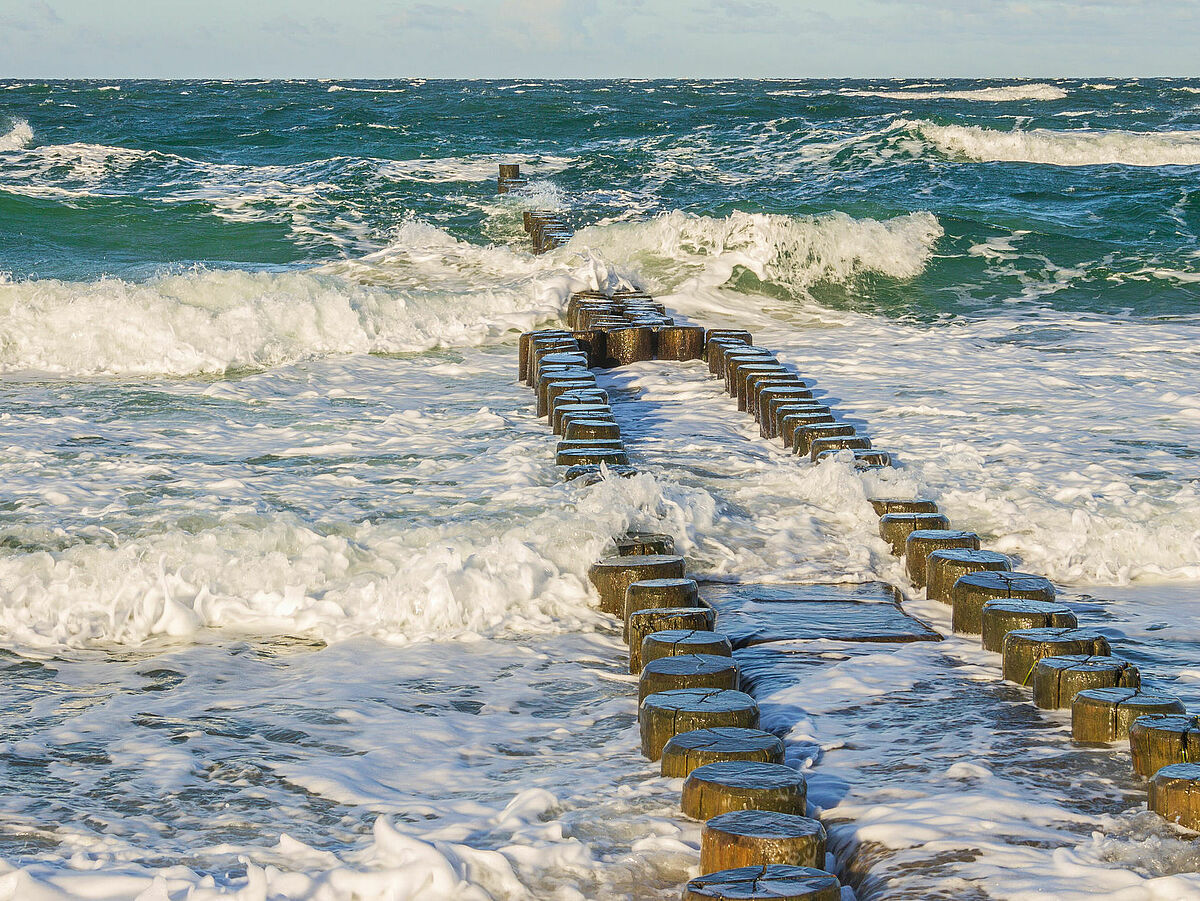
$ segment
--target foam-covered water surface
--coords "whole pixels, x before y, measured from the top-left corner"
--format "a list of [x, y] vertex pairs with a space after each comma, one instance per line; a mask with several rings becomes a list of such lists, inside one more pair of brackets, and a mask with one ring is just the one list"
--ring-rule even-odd
[[[0, 900], [199, 901], [673, 898], [696, 867], [700, 827], [678, 816], [678, 784], [637, 754], [635, 688], [614, 623], [599, 614], [585, 573], [613, 536], [631, 527], [669, 531], [694, 574], [723, 581], [889, 581], [902, 589], [907, 611], [948, 634], [948, 608], [922, 600], [880, 536], [868, 496], [922, 494], [1024, 568], [1051, 577], [1083, 623], [1100, 629], [1152, 686], [1200, 704], [1193, 608], [1200, 600], [1200, 409], [1194, 386], [1200, 328], [1197, 82], [853, 80], [742, 82], [427, 82], [0, 82], [0, 801]], [[833, 645], [765, 651], [748, 666], [768, 726], [782, 735], [831, 831], [848, 898], [1184, 898], [1200, 895], [1192, 840], [1150, 814], [1122, 747], [1075, 748], [1064, 713], [1037, 711], [967, 636], [900, 647]], [[764, 440], [701, 363], [648, 362], [602, 373], [639, 476], [589, 486], [562, 482], [552, 463], [555, 442], [515, 379], [517, 333], [558, 321], [571, 291], [631, 284], [650, 289], [684, 321], [747, 328], [813, 383], [814, 392], [896, 458], [897, 468], [858, 474], [838, 460], [813, 465]], [[546, 256], [529, 254], [522, 212], [567, 206], [575, 238]], [[495, 194], [496, 164], [519, 161], [531, 183], [516, 194]]]

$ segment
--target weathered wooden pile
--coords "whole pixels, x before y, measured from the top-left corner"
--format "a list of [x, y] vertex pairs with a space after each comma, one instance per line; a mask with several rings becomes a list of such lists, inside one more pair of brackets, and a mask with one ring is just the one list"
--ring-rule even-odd
[[[900, 610], [895, 590], [880, 584], [707, 587], [689, 577], [669, 535], [633, 533], [617, 538], [613, 554], [595, 563], [589, 572], [603, 611], [622, 618], [631, 673], [639, 674], [639, 721], [643, 755], [659, 762], [663, 777], [683, 778], [682, 814], [704, 822], [699, 877], [687, 884], [684, 899], [837, 899], [840, 883], [826, 866], [825, 830], [807, 815], [805, 778], [784, 762], [784, 746], [777, 736], [760, 730], [758, 705], [742, 684], [738, 655], [773, 642], [822, 637], [854, 642], [938, 640], [942, 637]], [[1102, 634], [1080, 627], [1071, 609], [1057, 602], [1054, 585], [1039, 575], [1014, 571], [1007, 556], [983, 549], [978, 534], [956, 530], [930, 499], [882, 498], [871, 501], [880, 519], [880, 534], [903, 560], [913, 587], [952, 607], [953, 632], [980, 636], [981, 649], [1002, 653], [1002, 678], [1030, 688], [1033, 702], [1043, 709], [1071, 708], [1073, 738], [1080, 742], [1130, 741], [1135, 772], [1150, 778], [1149, 807], [1172, 821], [1200, 830], [1200, 759], [1200, 718], [1188, 715], [1178, 698], [1141, 692], [1138, 668], [1114, 654]], [[893, 465], [892, 457], [814, 396], [811, 385], [743, 331], [679, 324], [649, 293], [633, 290], [578, 292], [569, 298], [566, 329], [545, 329], [521, 335], [518, 376], [536, 391], [536, 410], [561, 438], [554, 458], [567, 479], [587, 483], [635, 474], [607, 393], [599, 388], [593, 370], [652, 360], [704, 360], [742, 410], [756, 418], [762, 436], [815, 463], [834, 457], [859, 469]], [[548, 214], [532, 213], [525, 219], [535, 250], [545, 249]]]

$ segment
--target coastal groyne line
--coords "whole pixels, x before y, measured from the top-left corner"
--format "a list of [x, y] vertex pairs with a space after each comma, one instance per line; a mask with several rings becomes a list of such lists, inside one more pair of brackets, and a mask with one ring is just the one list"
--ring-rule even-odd
[[[617, 538], [614, 554], [597, 562], [589, 572], [604, 611], [623, 618], [632, 674], [639, 673], [639, 720], [644, 756], [660, 762], [662, 775], [685, 778], [681, 807], [686, 816], [704, 821], [700, 878], [688, 884], [683, 898], [837, 898], [838, 880], [825, 869], [826, 835], [820, 823], [806, 817], [805, 778], [784, 763], [780, 739], [760, 729], [755, 698], [739, 690], [738, 639], [717, 628], [724, 611], [705, 599], [668, 536], [636, 533]], [[955, 529], [929, 498], [873, 498], [881, 535], [904, 562], [911, 584], [951, 608], [954, 633], [980, 636], [981, 649], [1002, 653], [1002, 678], [1032, 689], [1032, 701], [1042, 709], [1072, 709], [1072, 738], [1079, 743], [1129, 740], [1135, 772], [1149, 778], [1149, 808], [1187, 828], [1200, 829], [1200, 762], [1200, 718], [1188, 715], [1178, 698], [1142, 691], [1138, 667], [1116, 656], [1100, 633], [1082, 627], [1048, 579], [1015, 570], [1009, 557], [983, 548], [977, 533]], [[761, 435], [816, 463], [834, 456], [858, 469], [892, 466], [892, 457], [814, 397], [811, 385], [741, 330], [681, 325], [649, 293], [632, 289], [576, 292], [567, 300], [567, 329], [546, 329], [521, 335], [519, 374], [537, 393], [537, 409], [561, 438], [555, 458], [566, 479], [588, 483], [635, 474], [607, 393], [598, 387], [593, 371], [654, 359], [704, 360], [741, 409], [757, 419]], [[560, 212], [528, 211], [524, 223], [536, 253], [569, 241], [572, 231]], [[784, 639], [793, 633], [765, 620], [755, 625]]]

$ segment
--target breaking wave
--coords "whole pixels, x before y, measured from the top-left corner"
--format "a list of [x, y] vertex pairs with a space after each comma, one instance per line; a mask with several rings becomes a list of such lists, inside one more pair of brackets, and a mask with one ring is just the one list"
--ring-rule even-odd
[[19, 119], [10, 120], [10, 130], [0, 136], [0, 152], [14, 151], [24, 149], [32, 143], [34, 136], [33, 130], [27, 121]]
[[1147, 132], [1078, 130], [1060, 131], [1041, 129], [1003, 131], [975, 126], [941, 125], [921, 120], [900, 120], [895, 127], [912, 133], [933, 145], [939, 152], [951, 156], [986, 162], [998, 161], [1027, 162], [1061, 166], [1081, 166], [1113, 164], [1141, 166], [1200, 165], [1200, 130]]
[[961, 90], [863, 90], [842, 92], [843, 96], [874, 97], [903, 100], [951, 99], [955, 100], [1000, 102], [1024, 100], [1056, 100], [1065, 98], [1069, 92], [1057, 86], [1044, 83], [990, 87]]

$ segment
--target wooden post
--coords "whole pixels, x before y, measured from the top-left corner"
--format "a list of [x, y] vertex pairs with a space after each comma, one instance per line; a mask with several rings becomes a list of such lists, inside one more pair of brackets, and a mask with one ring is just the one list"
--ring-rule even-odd
[[696, 768], [688, 776], [683, 789], [681, 806], [684, 815], [697, 820], [705, 820], [730, 811], [752, 809], [775, 811], [803, 816], [806, 810], [806, 783], [804, 777], [796, 770], [785, 765], [744, 761], [723, 761]]
[[1022, 685], [1031, 685], [1038, 661], [1045, 657], [1077, 655], [1107, 656], [1111, 649], [1109, 643], [1100, 633], [1082, 629], [1036, 628], [1009, 631], [1005, 636], [1003, 643], [1003, 679]]
[[630, 674], [639, 674], [643, 666], [641, 655], [641, 647], [646, 636], [658, 632], [677, 630], [690, 632], [695, 631], [712, 631], [716, 621], [715, 611], [707, 606], [683, 608], [658, 608], [636, 611], [629, 618], [629, 636]]
[[641, 654], [643, 666], [652, 660], [674, 655], [699, 653], [732, 656], [732, 646], [727, 636], [717, 632], [693, 630], [668, 630], [647, 635], [642, 641]]
[[926, 562], [929, 554], [937, 550], [952, 548], [968, 548], [978, 550], [980, 546], [979, 538], [975, 533], [953, 530], [941, 530], [931, 529], [913, 531], [906, 540], [905, 551], [905, 563], [910, 578], [915, 586], [924, 587], [926, 579]]
[[982, 632], [982, 612], [984, 605], [990, 601], [1000, 599], [1054, 602], [1056, 591], [1052, 583], [1043, 577], [1028, 573], [987, 570], [964, 575], [958, 579], [951, 590], [951, 602], [953, 606], [952, 630], [959, 633], [978, 634]]
[[772, 734], [756, 729], [729, 727], [717, 727], [678, 733], [663, 746], [661, 761], [661, 776], [673, 778], [685, 777], [698, 767], [719, 761], [740, 760], [783, 764], [786, 756], [783, 742]]
[[1034, 704], [1043, 709], [1058, 709], [1071, 707], [1076, 695], [1084, 689], [1093, 688], [1140, 687], [1140, 674], [1136, 666], [1122, 659], [1110, 656], [1070, 655], [1044, 658], [1037, 662], [1033, 678]]
[[739, 668], [731, 657], [705, 654], [687, 654], [660, 658], [647, 662], [641, 672], [639, 682], [639, 705], [648, 695], [677, 689], [700, 688], [723, 690], [737, 690], [739, 686]]
[[693, 579], [681, 578], [666, 578], [635, 581], [627, 587], [623, 606], [624, 638], [629, 640], [629, 620], [633, 613], [643, 609], [678, 607], [695, 607], [700, 605], [697, 583]]
[[1129, 738], [1133, 769], [1135, 773], [1143, 777], [1151, 776], [1162, 767], [1176, 763], [1200, 761], [1200, 717], [1184, 714], [1171, 715], [1145, 715], [1137, 717], [1129, 728]]
[[647, 579], [666, 578], [684, 578], [684, 559], [676, 555], [632, 555], [610, 557], [593, 564], [589, 571], [589, 578], [599, 593], [601, 611], [621, 616], [624, 611], [625, 592], [630, 583]]
[[701, 876], [688, 882], [683, 894], [683, 901], [758, 901], [768, 899], [772, 901], [839, 901], [841, 894], [840, 884], [836, 876], [819, 869], [774, 864], [762, 866], [741, 867]]
[[708, 873], [745, 866], [777, 864], [819, 868], [824, 867], [827, 839], [825, 830], [819, 821], [793, 814], [759, 810], [729, 811], [705, 822], [701, 840], [701, 873]]
[[1007, 556], [996, 552], [966, 548], [951, 548], [932, 552], [928, 557], [926, 563], [926, 598], [949, 604], [952, 600], [951, 591], [957, 580], [968, 573], [988, 570], [992, 571], [1011, 570], [1011, 562]]
[[683, 732], [714, 727], [734, 727], [757, 729], [759, 722], [759, 711], [754, 699], [740, 691], [707, 689], [678, 689], [649, 695], [640, 704], [639, 719], [643, 755], [654, 762], [660, 759], [663, 747], [670, 738]]
[[1004, 638], [1010, 631], [1042, 628], [1073, 629], [1079, 626], [1075, 615], [1066, 605], [1039, 601], [1017, 600], [993, 600], [984, 604], [981, 613], [981, 645], [983, 649], [999, 653], [1003, 651]]
[[881, 517], [887, 514], [898, 513], [938, 513], [938, 506], [933, 500], [921, 499], [869, 498], [868, 501], [874, 509], [876, 514]]
[[1155, 774], [1150, 782], [1148, 804], [1149, 808], [1170, 822], [1195, 832], [1200, 830], [1200, 765], [1193, 763], [1176, 763], [1164, 767]]
[[1135, 687], [1083, 689], [1077, 694], [1072, 705], [1072, 739], [1081, 743], [1105, 743], [1127, 739], [1132, 725], [1139, 717], [1155, 715], [1182, 715], [1186, 711], [1180, 699], [1167, 695], [1144, 693]]
[[924, 529], [949, 529], [950, 523], [948, 518], [938, 513], [922, 512], [906, 512], [902, 513], [886, 513], [880, 517], [879, 535], [890, 544], [893, 552], [896, 556], [903, 556], [907, 539], [912, 532]]

